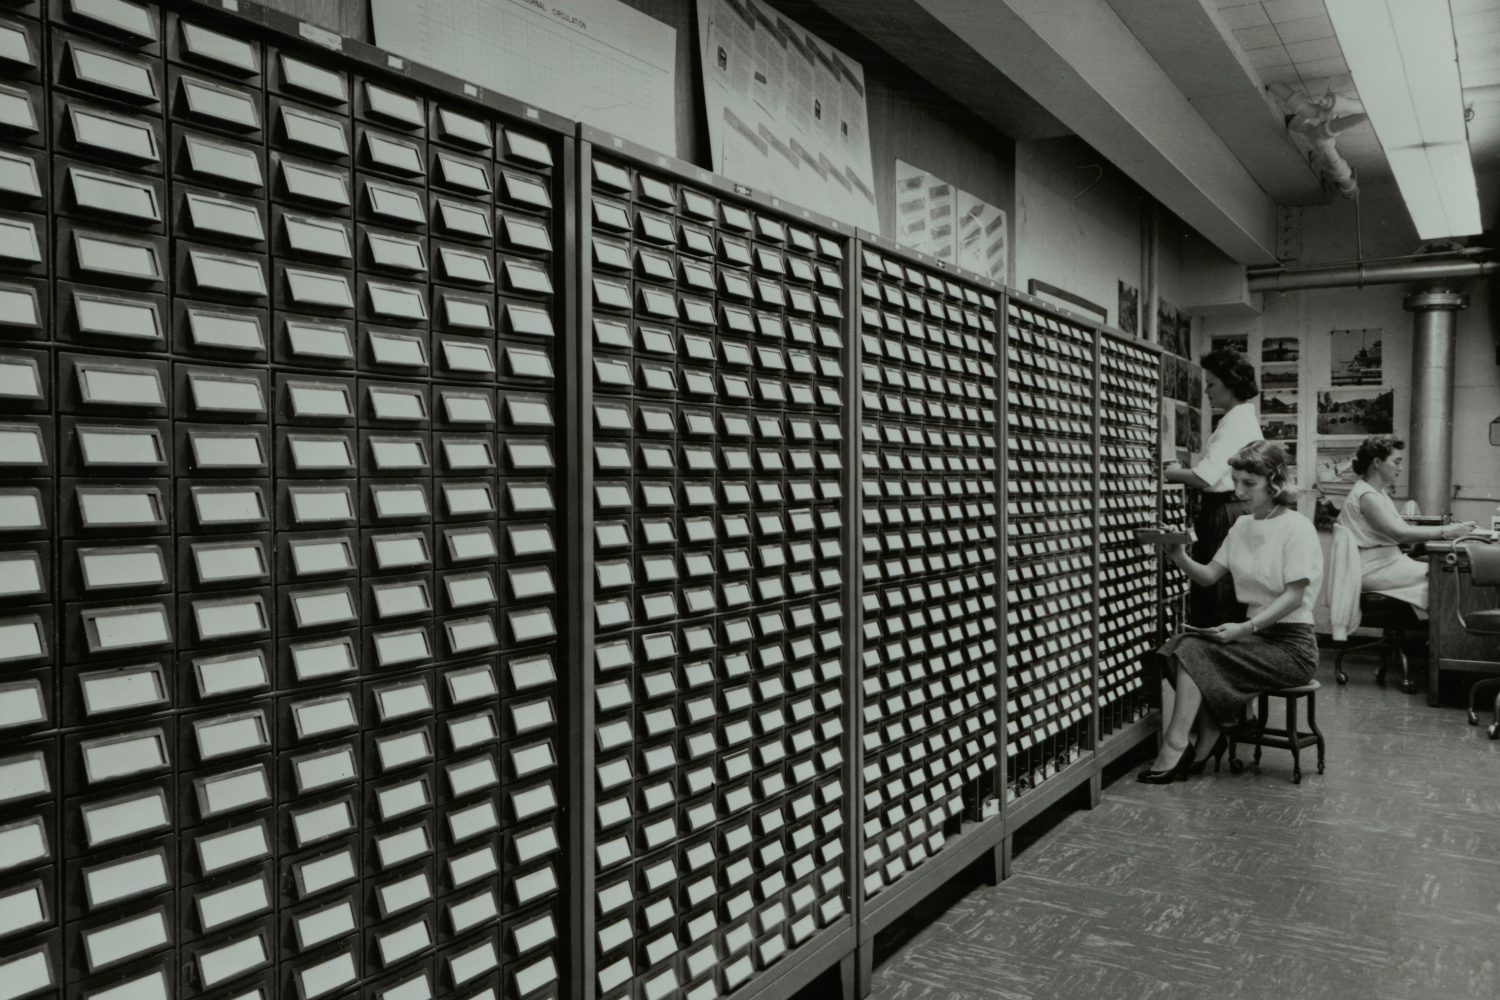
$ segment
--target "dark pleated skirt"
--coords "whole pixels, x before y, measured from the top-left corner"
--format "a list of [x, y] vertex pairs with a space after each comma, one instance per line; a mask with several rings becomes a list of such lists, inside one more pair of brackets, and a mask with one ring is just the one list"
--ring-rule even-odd
[[1244, 705], [1257, 695], [1265, 692], [1306, 683], [1312, 679], [1318, 662], [1318, 650], [1313, 626], [1308, 624], [1278, 624], [1235, 642], [1221, 643], [1199, 635], [1185, 634], [1170, 639], [1157, 651], [1168, 678], [1176, 678], [1172, 666], [1188, 673], [1202, 693], [1204, 705], [1220, 727], [1232, 724], [1240, 718]]
[[[1199, 493], [1199, 508], [1194, 523], [1195, 541], [1189, 552], [1195, 561], [1205, 565], [1209, 563], [1222, 544], [1235, 520], [1248, 512], [1248, 505], [1235, 499], [1232, 492], [1216, 493]], [[1200, 627], [1208, 627], [1229, 622], [1242, 621], [1246, 618], [1246, 607], [1236, 600], [1232, 578], [1227, 575], [1211, 587], [1190, 586], [1188, 598], [1187, 623]]]

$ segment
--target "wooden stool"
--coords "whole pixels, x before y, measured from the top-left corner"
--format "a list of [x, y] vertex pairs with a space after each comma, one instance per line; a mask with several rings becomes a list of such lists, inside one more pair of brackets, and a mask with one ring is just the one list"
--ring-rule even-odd
[[[1321, 686], [1316, 679], [1308, 683], [1265, 693], [1258, 696], [1258, 725], [1253, 735], [1236, 739], [1231, 737], [1229, 743], [1230, 768], [1232, 773], [1241, 773], [1246, 764], [1236, 756], [1237, 742], [1255, 745], [1252, 765], [1258, 772], [1263, 747], [1287, 749], [1291, 751], [1293, 762], [1293, 783], [1301, 784], [1300, 749], [1315, 745], [1317, 749], [1317, 771], [1324, 774], [1325, 758], [1325, 741], [1316, 724], [1315, 697]], [[1269, 697], [1285, 698], [1285, 728], [1267, 728]], [[1299, 731], [1297, 723], [1297, 700], [1307, 698], [1307, 722], [1310, 732]]]

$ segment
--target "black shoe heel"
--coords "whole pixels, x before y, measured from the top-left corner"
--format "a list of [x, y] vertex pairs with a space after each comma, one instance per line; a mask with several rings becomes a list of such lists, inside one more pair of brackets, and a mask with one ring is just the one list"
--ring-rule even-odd
[[1214, 770], [1216, 774], [1220, 771], [1223, 755], [1227, 751], [1228, 743], [1227, 737], [1221, 732], [1205, 757], [1194, 762], [1189, 773], [1196, 775], [1203, 774], [1206, 770], [1208, 761], [1211, 757], [1214, 762]]
[[1151, 784], [1165, 784], [1180, 780], [1185, 781], [1192, 766], [1195, 750], [1194, 746], [1190, 743], [1185, 749], [1179, 759], [1171, 768], [1159, 771], [1147, 769], [1137, 774], [1137, 782]]

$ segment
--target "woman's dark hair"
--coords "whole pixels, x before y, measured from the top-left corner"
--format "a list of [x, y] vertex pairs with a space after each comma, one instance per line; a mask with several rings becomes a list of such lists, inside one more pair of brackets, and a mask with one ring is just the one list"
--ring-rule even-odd
[[1223, 383], [1240, 402], [1254, 398], [1258, 393], [1255, 369], [1248, 359], [1238, 351], [1231, 348], [1218, 348], [1200, 357], [1200, 365]]
[[1296, 508], [1298, 502], [1299, 492], [1289, 480], [1288, 458], [1284, 448], [1274, 441], [1263, 440], [1248, 444], [1229, 460], [1230, 469], [1265, 477], [1268, 481], [1272, 500], [1282, 507]]
[[1405, 441], [1390, 436], [1371, 436], [1361, 443], [1352, 462], [1353, 471], [1362, 477], [1368, 470], [1374, 461], [1388, 459], [1393, 452], [1405, 449]]

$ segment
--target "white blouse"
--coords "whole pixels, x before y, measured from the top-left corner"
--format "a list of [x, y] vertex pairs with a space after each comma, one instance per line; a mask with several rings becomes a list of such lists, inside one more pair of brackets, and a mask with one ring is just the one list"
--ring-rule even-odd
[[1213, 431], [1202, 455], [1191, 471], [1207, 484], [1207, 492], [1220, 493], [1233, 491], [1232, 473], [1228, 463], [1243, 447], [1263, 439], [1253, 399], [1238, 404], [1226, 411]]
[[1317, 532], [1311, 520], [1288, 508], [1281, 508], [1272, 516], [1260, 521], [1247, 514], [1236, 519], [1211, 563], [1228, 568], [1234, 584], [1236, 599], [1247, 606], [1251, 617], [1265, 608], [1284, 592], [1289, 584], [1302, 580], [1309, 581], [1301, 604], [1279, 620], [1285, 623], [1314, 624], [1313, 607], [1319, 593], [1323, 570], [1323, 555]]

